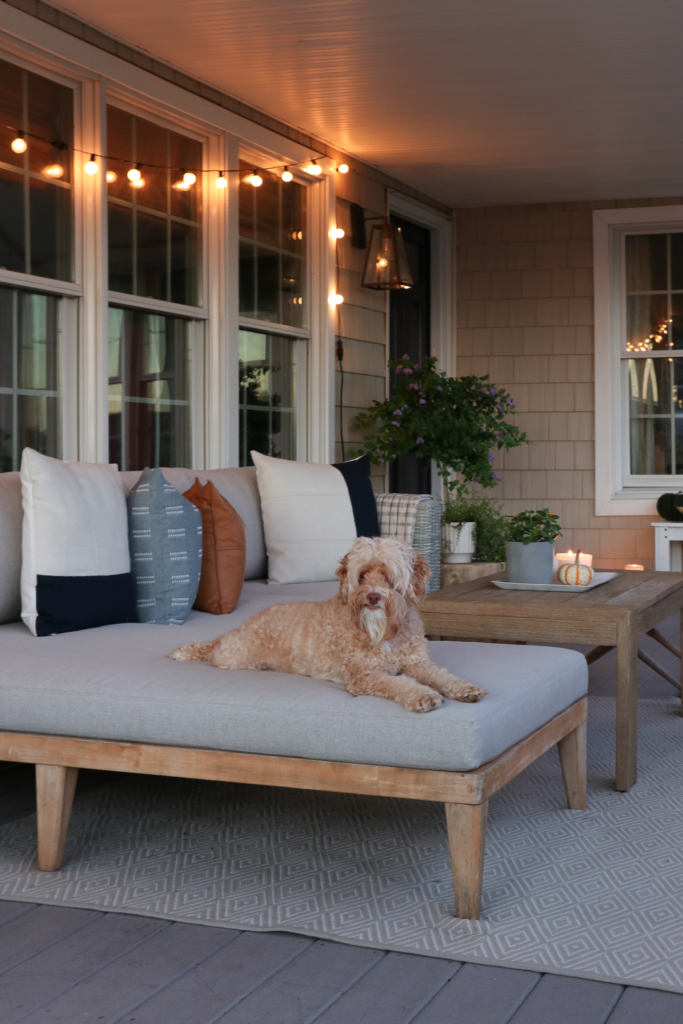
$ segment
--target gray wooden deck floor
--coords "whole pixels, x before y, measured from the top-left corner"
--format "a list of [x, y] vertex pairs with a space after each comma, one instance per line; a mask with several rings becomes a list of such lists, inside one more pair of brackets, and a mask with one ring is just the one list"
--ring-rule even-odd
[[[510, 969], [495, 968], [349, 946], [283, 933], [250, 933], [93, 911], [0, 901], [0, 1024], [115, 1024], [309, 1024], [496, 1024], [682, 1024], [683, 995]], [[32, 768], [0, 766], [0, 824], [34, 812]], [[591, 666], [591, 692], [614, 693], [614, 654]], [[670, 696], [671, 687], [640, 663], [640, 697]], [[679, 662], [647, 637], [642, 645], [676, 676]], [[101, 784], [108, 776], [82, 772], [81, 789]], [[678, 643], [678, 623], [672, 618], [661, 631]]]

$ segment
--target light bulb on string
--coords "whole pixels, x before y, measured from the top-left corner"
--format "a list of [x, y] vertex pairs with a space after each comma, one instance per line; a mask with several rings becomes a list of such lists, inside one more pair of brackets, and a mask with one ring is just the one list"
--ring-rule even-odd
[[131, 186], [137, 189], [141, 188], [145, 186], [145, 179], [141, 177], [131, 181]]
[[322, 172], [322, 168], [316, 163], [318, 162], [313, 161], [308, 165], [303, 168], [308, 173], [314, 176], [319, 176]]
[[197, 179], [196, 174], [190, 171], [183, 173], [183, 180], [186, 184], [186, 185], [190, 186], [196, 183]]
[[25, 139], [25, 135], [24, 131], [17, 131], [17, 135], [11, 144], [11, 149], [18, 154], [22, 154], [27, 151], [28, 145]]
[[291, 182], [293, 179], [293, 175], [289, 168], [285, 166], [282, 176], [282, 180], [285, 182]]
[[141, 170], [142, 165], [137, 163], [136, 167], [130, 169], [127, 173], [127, 177], [132, 184], [142, 179]]
[[225, 189], [228, 183], [222, 171], [220, 171], [215, 183], [217, 188], [221, 189]]
[[85, 173], [89, 175], [94, 175], [98, 173], [99, 168], [97, 163], [95, 159], [95, 155], [91, 153], [90, 160], [85, 164], [84, 169]]
[[106, 181], [111, 184], [117, 180], [117, 176], [116, 171], [110, 170], [106, 172]]
[[259, 187], [262, 185], [263, 181], [262, 177], [258, 173], [256, 169], [254, 169], [251, 174], [250, 174], [244, 179], [246, 183], [250, 184], [254, 187]]
[[45, 175], [55, 178], [60, 178], [64, 173], [64, 168], [60, 164], [56, 163], [46, 167], [44, 171]]
[[330, 297], [330, 301], [331, 305], [336, 306], [340, 305], [344, 302], [344, 298], [341, 294], [334, 292]]
[[337, 169], [339, 173], [344, 174], [345, 174], [349, 172], [349, 168], [348, 164], [344, 163], [343, 163], [339, 165]]
[[331, 238], [338, 240], [343, 238], [345, 235], [344, 229], [338, 228], [332, 228], [329, 233]]
[[191, 185], [182, 178], [174, 183], [173, 188], [180, 191], [187, 191], [190, 189]]

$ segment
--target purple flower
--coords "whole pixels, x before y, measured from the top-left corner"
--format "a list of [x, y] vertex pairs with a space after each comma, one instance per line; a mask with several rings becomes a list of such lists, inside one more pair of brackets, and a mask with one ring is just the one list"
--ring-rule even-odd
[[402, 415], [403, 411], [403, 409], [401, 408], [399, 408], [394, 411], [394, 416], [397, 416]]
[[491, 387], [489, 390], [489, 394], [492, 395], [496, 395], [497, 393], [497, 388], [495, 387]]
[[402, 373], [403, 369], [401, 366], [397, 366], [395, 370], [396, 374]]
[[400, 422], [398, 421], [391, 421], [391, 425], [396, 426], [396, 427], [400, 426]]
[[414, 365], [414, 369], [417, 370], [419, 369], [419, 364], [415, 363]]
[[442, 387], [441, 386], [437, 386], [437, 390], [441, 392], [442, 391]]
[[409, 368], [405, 368], [403, 372], [407, 375], [411, 375], [413, 374], [413, 370]]
[[498, 406], [498, 411], [500, 414], [504, 414], [505, 411], [503, 406]]
[[501, 482], [501, 478], [494, 474], [493, 473], [493, 477], [492, 477], [495, 482]]
[[420, 398], [418, 404], [426, 404], [426, 400], [424, 398]]
[[509, 399], [508, 397], [507, 402], [508, 407], [513, 408], [514, 408], [514, 404], [510, 398]]
[[475, 482], [479, 483], [481, 480], [482, 479], [478, 476], [476, 477], [475, 478]]
[[384, 464], [385, 460], [381, 458], [377, 461], [379, 461], [379, 463]]
[[490, 462], [493, 462], [494, 460], [494, 456], [490, 453], [489, 452], [488, 458]]
[[415, 384], [416, 383], [412, 383], [409, 385], [410, 389], [413, 389], [419, 391], [419, 385]]
[[422, 437], [418, 437], [416, 440], [416, 444], [422, 444], [424, 443], [424, 439]]
[[406, 360], [410, 359], [409, 358], [408, 354], [404, 354], [402, 358]]

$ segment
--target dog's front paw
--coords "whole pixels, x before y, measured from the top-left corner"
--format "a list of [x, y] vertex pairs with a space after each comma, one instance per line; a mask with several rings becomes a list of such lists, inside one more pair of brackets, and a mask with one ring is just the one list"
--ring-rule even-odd
[[487, 691], [480, 687], [468, 683], [462, 685], [454, 696], [454, 699], [463, 702], [478, 702], [487, 696]]
[[409, 710], [414, 712], [423, 713], [434, 710], [442, 704], [442, 697], [435, 691], [425, 686], [421, 686], [408, 696], [404, 706]]
[[186, 649], [187, 645], [176, 649], [169, 654], [169, 658], [179, 661], [184, 661], [191, 660], [189, 653]]

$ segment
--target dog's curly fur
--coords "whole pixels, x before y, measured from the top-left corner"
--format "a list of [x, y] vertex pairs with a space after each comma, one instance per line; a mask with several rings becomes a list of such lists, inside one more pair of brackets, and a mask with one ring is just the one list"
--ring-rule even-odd
[[271, 670], [342, 682], [349, 694], [381, 696], [395, 701], [413, 712], [428, 712], [441, 705], [443, 697], [468, 702], [480, 701], [487, 692], [433, 664], [428, 657], [422, 624], [417, 609], [426, 594], [426, 583], [432, 574], [425, 559], [411, 547], [397, 540], [386, 538], [359, 538], [336, 570], [341, 584], [338, 595], [326, 602], [277, 604], [251, 617], [237, 629], [215, 640], [185, 645], [172, 652], [171, 658], [181, 661], [208, 661], [216, 668]]

